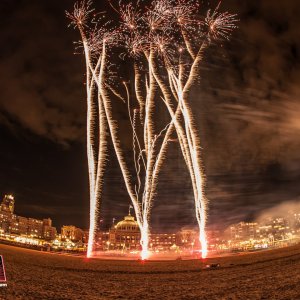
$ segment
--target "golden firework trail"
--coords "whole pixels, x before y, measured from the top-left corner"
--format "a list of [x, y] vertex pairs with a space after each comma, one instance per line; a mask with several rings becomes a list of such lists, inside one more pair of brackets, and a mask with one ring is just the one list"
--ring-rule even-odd
[[[202, 257], [207, 257], [207, 242], [205, 232], [207, 203], [204, 193], [204, 178], [201, 166], [200, 151], [200, 143], [189, 99], [189, 91], [198, 79], [204, 50], [214, 41], [227, 38], [235, 26], [236, 20], [235, 15], [219, 12], [219, 6], [213, 11], [209, 10], [205, 17], [200, 17], [199, 12], [200, 7], [197, 0], [155, 0], [147, 7], [142, 1], [126, 4], [111, 5], [121, 19], [116, 25], [103, 21], [103, 16], [97, 20], [91, 6], [91, 1], [82, 1], [76, 4], [73, 13], [66, 13], [73, 23], [80, 31], [86, 62], [87, 112], [87, 149], [90, 185], [90, 230], [88, 248], [88, 257], [92, 254], [104, 174], [106, 154], [106, 140], [108, 131], [114, 147], [127, 190], [133, 205], [141, 232], [142, 259], [149, 257], [149, 234], [150, 230], [149, 219], [152, 204], [158, 182], [158, 176], [164, 160], [169, 142], [176, 130], [180, 147], [190, 175], [194, 193], [196, 217], [199, 225], [199, 237], [202, 247]], [[117, 124], [112, 115], [112, 97], [116, 97], [127, 102], [133, 140], [132, 144], [135, 174], [130, 174], [127, 163], [124, 159], [117, 135]], [[134, 65], [133, 96], [129, 90], [128, 83], [124, 80], [121, 85], [110, 81], [111, 66], [109, 52], [114, 48], [125, 49], [123, 57], [129, 56]], [[171, 118], [170, 122], [160, 130], [154, 115], [155, 109], [159, 104], [157, 97], [166, 106]], [[122, 88], [126, 95], [122, 96]], [[138, 108], [134, 107], [136, 102]]]
[[[91, 8], [91, 1], [75, 3], [73, 14], [67, 12], [67, 16], [72, 20], [72, 25], [77, 26], [80, 32], [82, 40], [82, 44], [85, 56], [86, 66], [86, 81], [87, 103], [87, 152], [89, 176], [90, 206], [90, 224], [87, 254], [89, 258], [92, 254], [97, 226], [98, 215], [101, 195], [106, 158], [107, 145], [106, 138], [106, 123], [103, 104], [97, 102], [96, 85], [90, 66], [92, 62], [91, 52], [85, 30], [85, 25], [88, 20], [89, 16], [93, 11]], [[94, 67], [96, 74], [101, 68], [101, 61], [99, 61]], [[99, 137], [97, 138], [95, 133], [99, 132]], [[99, 144], [96, 144], [98, 139]]]

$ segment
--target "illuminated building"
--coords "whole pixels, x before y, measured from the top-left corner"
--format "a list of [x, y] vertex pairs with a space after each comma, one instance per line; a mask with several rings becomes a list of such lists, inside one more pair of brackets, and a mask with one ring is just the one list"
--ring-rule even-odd
[[[275, 240], [284, 240], [287, 236], [289, 232], [291, 232], [295, 225], [291, 217], [289, 221], [287, 219], [280, 217], [273, 218], [269, 217], [262, 221], [262, 225], [259, 228], [258, 232], [260, 237], [262, 237], [266, 238], [271, 236]], [[291, 223], [291, 227], [290, 225], [289, 223]]]
[[28, 218], [28, 233], [27, 233], [29, 236], [38, 238], [42, 238], [43, 232], [43, 221], [41, 220], [36, 219], [32, 218]]
[[27, 235], [28, 229], [28, 218], [20, 216], [18, 216], [18, 222], [19, 234], [22, 235]]
[[172, 246], [176, 245], [176, 243], [177, 239], [176, 234], [172, 233], [169, 234], [165, 233], [159, 233], [157, 234], [151, 234], [150, 237], [150, 248], [154, 250], [156, 249], [169, 250]]
[[129, 211], [129, 215], [124, 217], [124, 220], [123, 220], [119, 222], [110, 229], [109, 234], [109, 240], [107, 244], [109, 249], [139, 249], [140, 247], [140, 243], [141, 235], [139, 227], [133, 216], [131, 216]]
[[12, 234], [19, 234], [19, 225], [18, 220], [16, 215], [12, 215], [12, 217], [9, 223], [8, 232]]
[[[107, 249], [109, 244], [110, 244], [109, 237], [109, 231], [99, 231], [96, 233], [95, 242], [95, 249], [98, 250], [102, 251]], [[85, 242], [86, 244], [87, 242], [87, 238]]]
[[277, 240], [282, 240], [286, 238], [288, 233], [290, 230], [290, 228], [287, 221], [283, 218], [275, 218], [273, 221], [273, 231], [274, 239]]
[[15, 215], [9, 214], [11, 213], [1, 211], [0, 214], [0, 227], [4, 233], [8, 233], [10, 228], [10, 225], [13, 220], [13, 216]]
[[221, 234], [219, 230], [207, 230], [207, 238], [209, 246], [212, 249], [216, 247], [218, 245], [222, 243], [222, 241]]
[[[104, 250], [112, 250], [116, 249], [122, 250], [139, 249], [141, 248], [140, 241], [140, 230], [138, 225], [134, 218], [130, 213], [126, 216], [125, 216], [123, 220], [119, 222], [115, 225], [109, 230], [109, 235], [108, 240], [105, 232], [99, 234], [98, 243], [98, 247], [106, 244], [106, 247], [102, 246]], [[198, 240], [199, 232], [196, 230], [187, 229], [183, 229], [177, 233], [154, 233], [150, 234], [150, 243], [149, 243], [151, 250], [170, 250], [172, 247], [181, 245], [184, 248], [192, 248], [198, 246], [199, 248], [199, 238]]]
[[2, 212], [6, 212], [12, 214], [14, 213], [14, 207], [15, 201], [13, 196], [11, 195], [5, 195], [1, 204], [1, 210]]
[[52, 226], [52, 221], [50, 218], [42, 220], [31, 218], [27, 218], [22, 216], [18, 216], [14, 214], [14, 209], [15, 201], [13, 195], [5, 195], [2, 202], [0, 206], [0, 228], [2, 232], [8, 234], [24, 236], [28, 236], [34, 238], [43, 238], [49, 240], [55, 239], [56, 233], [56, 228]]
[[52, 221], [49, 217], [48, 219], [43, 219], [43, 238], [46, 240], [54, 240], [57, 234], [57, 232], [56, 228], [52, 226]]
[[16, 216], [14, 214], [14, 197], [11, 195], [5, 195], [2, 201], [0, 208], [0, 228], [2, 229], [3, 233], [9, 233], [11, 228], [11, 227], [15, 228], [16, 227], [15, 220], [16, 220]]
[[259, 227], [258, 225], [257, 232], [257, 237], [260, 238], [268, 238], [272, 236], [273, 236], [273, 229], [272, 225], [260, 225]]
[[61, 229], [61, 239], [65, 240], [78, 241], [82, 241], [84, 237], [84, 233], [82, 229], [75, 227], [77, 226], [70, 225], [66, 226], [65, 224]]
[[199, 233], [198, 231], [193, 229], [183, 228], [176, 234], [177, 240], [176, 244], [182, 248], [185, 249], [191, 249], [194, 247], [199, 247]]
[[240, 223], [230, 226], [231, 239], [234, 240], [241, 240], [254, 239], [256, 236], [257, 232], [257, 228], [258, 224], [256, 223], [252, 223], [240, 222]]

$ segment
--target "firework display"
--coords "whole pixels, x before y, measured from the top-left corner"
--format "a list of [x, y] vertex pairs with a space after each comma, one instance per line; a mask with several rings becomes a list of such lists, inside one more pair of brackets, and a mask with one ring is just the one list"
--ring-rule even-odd
[[[190, 98], [190, 91], [197, 81], [204, 52], [211, 43], [228, 38], [236, 23], [236, 16], [228, 13], [219, 13], [220, 3], [215, 10], [210, 10], [202, 17], [199, 1], [193, 0], [154, 0], [156, 1], [116, 2], [108, 2], [116, 14], [116, 18], [107, 21], [105, 13], [97, 14], [91, 7], [91, 1], [82, 1], [75, 4], [74, 11], [67, 14], [73, 25], [79, 29], [82, 41], [77, 45], [83, 48], [86, 64], [87, 114], [87, 151], [89, 171], [90, 197], [90, 229], [87, 255], [92, 256], [94, 239], [100, 204], [106, 158], [108, 136], [112, 141], [129, 196], [130, 196], [141, 232], [142, 259], [149, 257], [149, 234], [150, 228], [149, 219], [153, 200], [156, 193], [159, 173], [163, 164], [169, 143], [175, 133], [191, 179], [195, 203], [195, 210], [199, 228], [199, 238], [202, 249], [202, 257], [207, 257], [207, 244], [205, 232], [207, 201], [203, 193], [204, 181], [200, 156], [200, 143]], [[114, 99], [122, 100], [127, 105], [133, 140], [132, 144], [134, 167], [134, 175], [130, 170], [128, 163], [124, 158], [118, 137], [117, 122], [114, 118], [113, 111]], [[111, 76], [116, 66], [111, 63], [125, 58], [132, 67], [134, 80], [128, 80]], [[167, 124], [161, 124], [156, 116], [157, 106], [166, 109], [170, 118]]]

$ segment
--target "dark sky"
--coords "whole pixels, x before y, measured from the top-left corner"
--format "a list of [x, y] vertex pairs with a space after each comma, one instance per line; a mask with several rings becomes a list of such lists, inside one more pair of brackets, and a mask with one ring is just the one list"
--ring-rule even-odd
[[[300, 6], [298, 0], [273, 1], [223, 0], [222, 9], [238, 14], [240, 21], [231, 41], [224, 43], [223, 47], [213, 46], [207, 51], [201, 73], [201, 81], [197, 90], [193, 92], [192, 102], [203, 146], [203, 162], [207, 176], [206, 194], [210, 201], [209, 226], [225, 227], [232, 222], [254, 219], [264, 210], [288, 201], [299, 201], [300, 189], [300, 69], [299, 50]], [[0, 60], [0, 194], [13, 193], [16, 198], [16, 212], [21, 215], [41, 218], [50, 216], [54, 221], [54, 225], [73, 224], [84, 228], [88, 227], [88, 209], [87, 164], [85, 150], [85, 115], [86, 111], [83, 56], [74, 54], [73, 42], [80, 38], [69, 26], [64, 12], [71, 9], [74, 2], [69, 0], [2, 0], [0, 4], [0, 29], [1, 37]], [[193, 198], [188, 176], [178, 148], [172, 147], [162, 172], [151, 220], [154, 230], [174, 230], [181, 226], [194, 225]], [[111, 151], [106, 173], [102, 215], [105, 225], [110, 224], [113, 217], [119, 218], [127, 212], [129, 201], [115, 157]], [[99, 8], [106, 1], [97, 0]]]

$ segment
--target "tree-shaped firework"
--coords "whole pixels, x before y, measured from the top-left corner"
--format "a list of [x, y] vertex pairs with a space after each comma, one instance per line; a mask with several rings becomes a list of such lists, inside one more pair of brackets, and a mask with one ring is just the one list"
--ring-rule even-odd
[[[197, 81], [204, 51], [212, 42], [227, 39], [231, 32], [235, 28], [236, 16], [219, 12], [220, 3], [215, 10], [209, 10], [205, 17], [201, 16], [199, 0], [155, 0], [124, 3], [109, 3], [118, 17], [118, 21], [105, 21], [105, 14], [95, 14], [90, 1], [83, 1], [76, 4], [72, 13], [67, 13], [73, 25], [79, 29], [86, 62], [87, 112], [87, 146], [90, 187], [90, 231], [88, 249], [88, 257], [92, 253], [105, 167], [107, 136], [111, 138], [127, 189], [135, 210], [137, 221], [141, 231], [142, 259], [148, 258], [149, 232], [149, 216], [158, 181], [158, 176], [171, 138], [176, 133], [181, 150], [190, 175], [194, 194], [196, 215], [199, 226], [199, 239], [201, 243], [203, 257], [207, 256], [207, 244], [205, 232], [207, 202], [203, 192], [204, 183], [201, 166], [200, 153], [200, 143], [190, 103], [190, 90]], [[117, 134], [117, 121], [113, 119], [112, 107], [114, 98], [119, 98], [127, 103], [133, 139], [132, 145], [135, 174], [130, 174], [128, 164], [124, 159]], [[132, 66], [134, 79], [130, 89], [128, 81], [118, 78], [112, 81], [110, 74], [114, 66], [110, 64], [121, 56], [117, 53], [122, 53], [121, 57], [127, 57]], [[158, 118], [153, 115], [159, 105], [166, 108], [171, 120], [159, 128]]]

